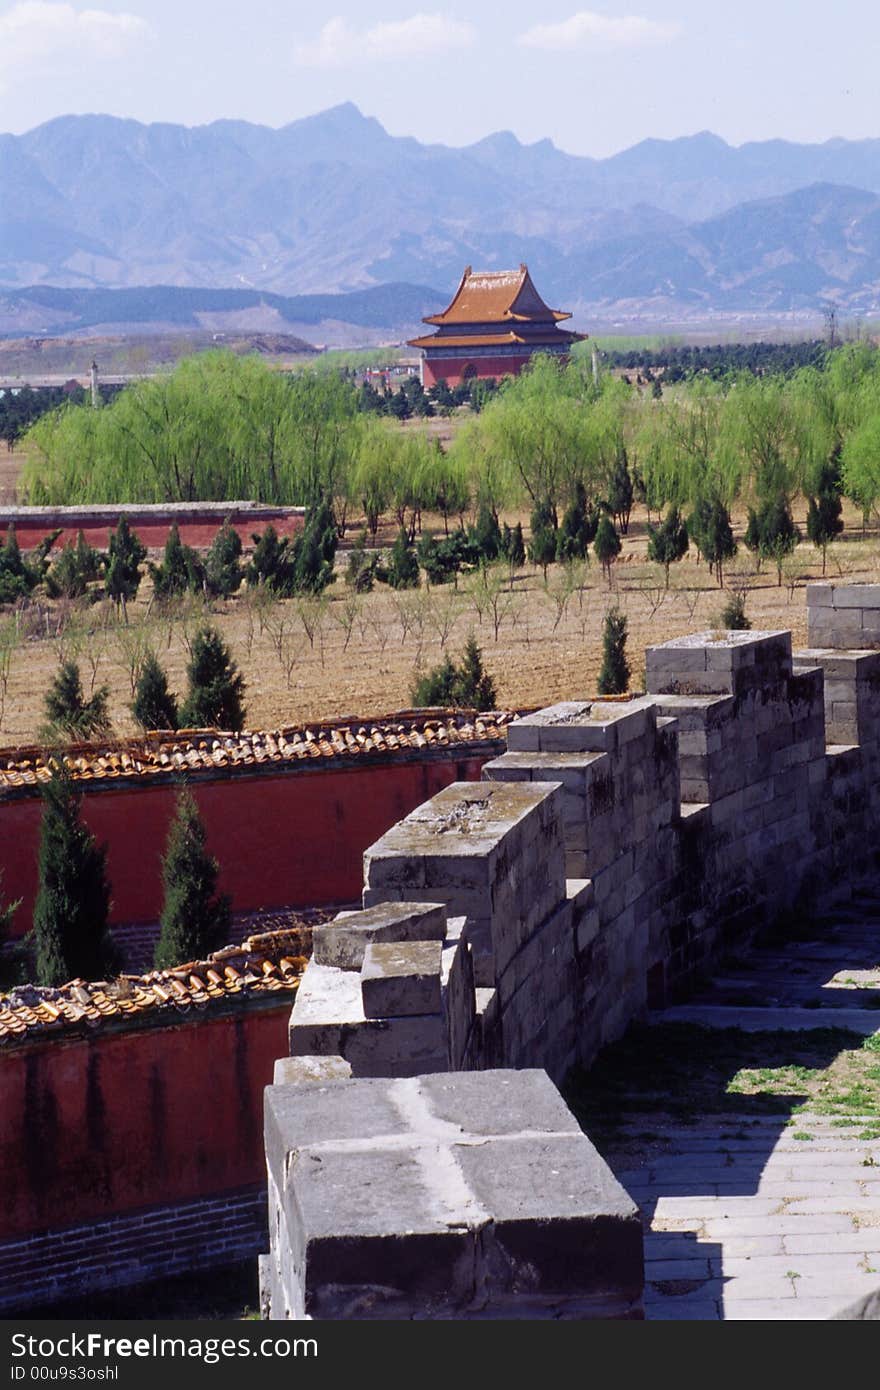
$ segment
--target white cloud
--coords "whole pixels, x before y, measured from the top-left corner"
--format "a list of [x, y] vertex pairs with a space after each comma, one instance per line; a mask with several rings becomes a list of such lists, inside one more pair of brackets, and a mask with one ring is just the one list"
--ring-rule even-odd
[[466, 48], [475, 41], [476, 33], [474, 26], [443, 14], [418, 14], [404, 20], [383, 22], [363, 31], [356, 30], [342, 17], [332, 18], [323, 26], [315, 40], [300, 44], [295, 51], [296, 62], [302, 66], [325, 68], [345, 68], [394, 59], [408, 58]]
[[23, 0], [0, 16], [0, 83], [23, 82], [62, 63], [66, 66], [81, 65], [90, 58], [113, 59], [122, 57], [151, 34], [150, 27], [145, 20], [133, 14], [93, 9], [78, 10], [69, 3], [55, 3], [51, 0]]
[[566, 20], [554, 24], [538, 25], [521, 34], [516, 41], [522, 46], [553, 51], [614, 46], [619, 47], [633, 47], [667, 41], [675, 37], [679, 31], [678, 24], [657, 22], [636, 16], [609, 17], [592, 11], [579, 11]]

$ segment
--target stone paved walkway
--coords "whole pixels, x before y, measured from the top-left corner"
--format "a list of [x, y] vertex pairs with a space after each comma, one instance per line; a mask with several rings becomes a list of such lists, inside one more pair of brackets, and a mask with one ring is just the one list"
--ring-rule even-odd
[[[876, 1116], [800, 1113], [793, 1119], [749, 1111], [745, 1096], [742, 1113], [700, 1117], [697, 1123], [650, 1122], [650, 1144], [632, 1167], [615, 1165], [618, 1177], [640, 1205], [646, 1220], [646, 1314], [649, 1319], [825, 1319], [880, 1285], [880, 1125]], [[815, 941], [787, 943], [784, 949], [756, 951], [734, 970], [724, 970], [692, 1003], [652, 1015], [651, 1024], [694, 1022], [713, 1029], [743, 1026], [754, 1031], [841, 1027], [866, 1037], [880, 1028], [880, 898], [863, 897], [818, 926]], [[621, 1128], [637, 1141], [646, 1119], [632, 1115]]]

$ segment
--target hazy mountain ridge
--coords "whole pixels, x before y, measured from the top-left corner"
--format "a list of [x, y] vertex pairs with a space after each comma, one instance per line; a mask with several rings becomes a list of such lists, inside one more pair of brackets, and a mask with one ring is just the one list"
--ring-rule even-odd
[[[510, 132], [499, 132], [461, 150], [389, 135], [378, 122], [346, 104], [275, 130], [230, 119], [195, 128], [94, 116], [59, 118], [18, 137], [0, 135], [0, 285], [122, 288], [145, 285], [215, 289], [236, 286], [283, 297], [392, 283], [453, 288], [466, 261], [488, 267], [528, 261], [543, 292], [566, 307], [661, 299], [716, 308], [815, 308], [832, 297], [847, 309], [872, 309], [880, 282], [880, 140], [832, 141], [811, 147], [777, 140], [732, 147], [708, 132], [672, 141], [647, 140], [604, 161], [567, 155], [546, 139], [525, 147]], [[412, 322], [408, 312], [386, 322]]]

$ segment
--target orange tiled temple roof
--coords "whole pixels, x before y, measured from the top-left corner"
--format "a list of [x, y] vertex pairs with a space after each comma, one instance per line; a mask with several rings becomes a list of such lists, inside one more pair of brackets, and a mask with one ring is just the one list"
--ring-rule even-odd
[[111, 981], [89, 982], [78, 979], [58, 988], [23, 985], [0, 997], [0, 1047], [57, 1037], [91, 1036], [98, 1030], [177, 1024], [249, 999], [270, 1005], [276, 995], [278, 1004], [294, 995], [311, 949], [311, 930], [296, 919], [284, 929], [252, 936], [237, 946], [227, 946], [203, 960], [188, 963], [176, 968], [137, 975], [124, 974]]
[[471, 266], [466, 267], [458, 288], [448, 307], [439, 314], [424, 317], [423, 322], [435, 325], [521, 321], [556, 322], [570, 318], [572, 314], [551, 309], [547, 306], [535, 288], [525, 264], [521, 264], [518, 270], [474, 272]]
[[[71, 745], [64, 750], [64, 760], [76, 780], [87, 782], [109, 779], [139, 780], [185, 773], [198, 774], [247, 768], [288, 767], [310, 763], [405, 755], [413, 752], [504, 739], [506, 726], [517, 716], [511, 711], [478, 712], [435, 710], [403, 711], [377, 719], [346, 718], [288, 727], [279, 730], [233, 733], [210, 729], [152, 733], [121, 741]], [[0, 749], [0, 798], [5, 793], [36, 786], [49, 779], [52, 755], [44, 748], [33, 747]]]

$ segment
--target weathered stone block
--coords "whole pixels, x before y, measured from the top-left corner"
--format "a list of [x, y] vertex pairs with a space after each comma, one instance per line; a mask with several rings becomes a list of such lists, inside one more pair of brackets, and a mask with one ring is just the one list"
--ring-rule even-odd
[[349, 1063], [340, 1056], [296, 1056], [277, 1059], [274, 1066], [273, 1085], [299, 1085], [349, 1079], [352, 1075], [352, 1069]]
[[290, 1020], [289, 1047], [291, 1056], [341, 1056], [350, 1064], [355, 1077], [411, 1076], [419, 1073], [447, 1069], [448, 1061], [445, 1023], [441, 1013], [376, 1019], [366, 1017], [363, 1007], [360, 976], [356, 973], [318, 965], [312, 960], [304, 972]]
[[389, 901], [360, 911], [340, 914], [330, 923], [317, 926], [313, 929], [313, 959], [317, 964], [332, 966], [346, 970], [361, 970], [366, 946], [373, 941], [443, 941], [446, 933], [446, 907], [441, 903], [410, 903]]
[[330, 1318], [495, 1318], [507, 1315], [538, 1318], [639, 1317], [643, 1279], [641, 1225], [637, 1209], [577, 1125], [544, 1072], [487, 1072], [395, 1081], [349, 1081], [322, 1088], [268, 1088], [266, 1095], [266, 1144], [269, 1166], [292, 1254], [283, 1262], [274, 1246], [269, 1256], [275, 1266], [271, 1316]]
[[441, 1007], [442, 944], [438, 941], [414, 942], [372, 942], [366, 947], [361, 975], [361, 991], [364, 1014], [368, 1019], [437, 1014]]

